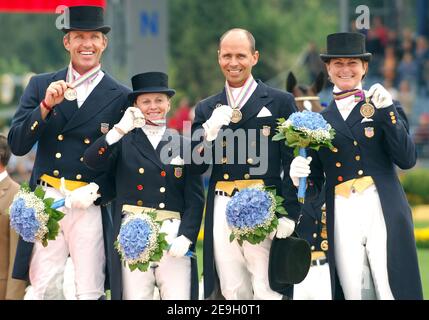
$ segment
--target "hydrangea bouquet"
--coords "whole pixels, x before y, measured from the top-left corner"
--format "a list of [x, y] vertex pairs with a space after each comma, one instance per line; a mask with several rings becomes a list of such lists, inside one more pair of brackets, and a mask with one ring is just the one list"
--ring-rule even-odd
[[284, 199], [276, 194], [275, 188], [260, 185], [244, 189], [236, 193], [229, 201], [226, 208], [226, 214], [227, 222], [232, 230], [230, 237], [230, 241], [236, 239], [241, 246], [244, 240], [252, 244], [256, 244], [262, 241], [272, 232], [278, 227], [278, 219], [275, 212], [285, 215], [288, 214], [282, 205]]
[[165, 238], [167, 234], [160, 232], [160, 222], [156, 221], [156, 211], [149, 211], [151, 212], [137, 213], [125, 212], [127, 215], [120, 229], [115, 246], [119, 253], [124, 264], [127, 263], [131, 271], [138, 269], [143, 272], [148, 270], [150, 262], [155, 261], [160, 261], [163, 255], [163, 250], [167, 250], [169, 246]]
[[58, 200], [54, 202], [54, 198], [48, 198], [44, 199], [45, 192], [39, 185], [33, 193], [28, 184], [24, 183], [14, 198], [9, 210], [11, 227], [22, 237], [24, 241], [31, 242], [40, 241], [45, 248], [50, 240], [54, 240], [58, 234], [59, 230], [59, 222], [65, 215], [56, 209], [64, 206], [64, 199]]
[[[306, 148], [311, 148], [318, 151], [322, 147], [334, 148], [332, 141], [335, 135], [335, 131], [319, 113], [308, 111], [306, 110], [302, 112], [295, 112], [286, 120], [283, 118], [278, 119], [279, 126], [277, 128], [278, 133], [273, 138], [274, 141], [278, 141], [285, 140], [286, 145], [294, 148], [294, 155], [298, 156], [307, 157]], [[306, 184], [306, 178], [300, 178], [300, 181], [298, 191], [298, 200], [302, 203], [304, 203]]]

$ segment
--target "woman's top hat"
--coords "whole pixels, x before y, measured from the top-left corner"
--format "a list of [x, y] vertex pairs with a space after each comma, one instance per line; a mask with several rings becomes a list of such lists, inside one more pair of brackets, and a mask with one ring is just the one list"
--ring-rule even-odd
[[346, 33], [337, 33], [331, 34], [327, 36], [327, 54], [320, 54], [320, 58], [325, 62], [327, 62], [333, 58], [359, 58], [368, 61], [371, 59], [372, 54], [367, 52], [366, 51], [365, 41], [365, 37], [362, 33], [348, 32]]
[[175, 90], [168, 88], [168, 75], [164, 73], [160, 72], [147, 72], [133, 76], [131, 80], [133, 89], [133, 92], [128, 95], [129, 102], [132, 104], [140, 94], [149, 93], [164, 93], [171, 97], [175, 94]]
[[284, 295], [288, 295], [288, 290], [291, 285], [299, 283], [304, 280], [309, 270], [311, 262], [311, 250], [310, 246], [306, 240], [299, 238], [295, 231], [292, 236], [282, 239], [274, 238], [270, 249], [268, 273], [269, 282], [271, 289]]
[[104, 13], [102, 7], [94, 6], [73, 6], [67, 8], [69, 9], [64, 12], [69, 14], [69, 18], [65, 20], [67, 25], [61, 29], [63, 32], [76, 31], [99, 31], [106, 34], [111, 30], [110, 26], [104, 24]]

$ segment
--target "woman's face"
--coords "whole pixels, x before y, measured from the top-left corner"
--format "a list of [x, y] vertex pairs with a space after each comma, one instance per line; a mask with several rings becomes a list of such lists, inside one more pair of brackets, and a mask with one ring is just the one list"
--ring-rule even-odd
[[136, 100], [135, 105], [141, 110], [145, 117], [147, 119], [151, 121], [156, 120], [162, 120], [166, 118], [166, 115], [170, 109], [170, 99], [166, 94], [162, 93], [145, 93], [139, 95]]
[[341, 91], [355, 89], [361, 82], [368, 69], [368, 63], [358, 58], [332, 58], [326, 65], [327, 69], [331, 82], [335, 84]]

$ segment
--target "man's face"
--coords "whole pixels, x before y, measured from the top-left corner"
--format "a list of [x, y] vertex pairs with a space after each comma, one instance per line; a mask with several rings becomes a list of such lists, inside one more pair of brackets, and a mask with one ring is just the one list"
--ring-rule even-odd
[[68, 52], [69, 51], [72, 64], [74, 69], [81, 74], [86, 72], [100, 63], [101, 57], [103, 52], [107, 46], [107, 39], [102, 32], [96, 31], [71, 31], [63, 38], [64, 46]]
[[252, 53], [250, 42], [244, 33], [240, 31], [231, 31], [222, 41], [218, 53], [218, 61], [221, 69], [228, 83], [232, 87], [242, 87], [251, 74], [252, 68], [258, 62], [259, 56], [258, 50]]
[[357, 87], [361, 83], [362, 79], [366, 72], [368, 67], [368, 62], [365, 62], [360, 59], [356, 58], [337, 58], [329, 60], [329, 63], [326, 63], [327, 70], [331, 80], [340, 90], [351, 90]]
[[146, 119], [153, 121], [154, 120], [160, 120], [165, 119], [168, 112], [170, 108], [170, 101], [167, 95], [162, 93], [145, 93], [139, 95], [136, 100], [135, 104], [141, 111], [144, 115]]

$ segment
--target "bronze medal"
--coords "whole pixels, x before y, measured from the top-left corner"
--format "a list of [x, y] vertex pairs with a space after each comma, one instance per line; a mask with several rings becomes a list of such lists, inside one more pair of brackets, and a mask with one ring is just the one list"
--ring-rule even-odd
[[361, 106], [360, 111], [361, 115], [365, 118], [371, 118], [375, 113], [375, 107], [371, 104], [369, 99], [367, 98], [365, 103]]
[[237, 123], [242, 119], [242, 115], [241, 111], [237, 109], [233, 109], [232, 115], [231, 122], [236, 123]]
[[73, 101], [77, 99], [77, 92], [76, 90], [72, 88], [68, 88], [68, 90], [67, 88], [64, 94], [65, 99], [69, 101]]

